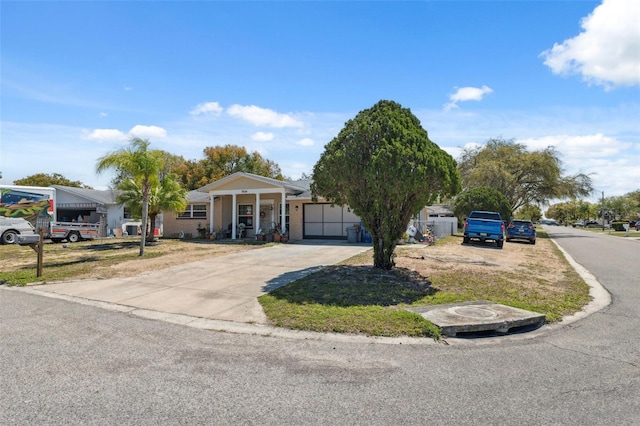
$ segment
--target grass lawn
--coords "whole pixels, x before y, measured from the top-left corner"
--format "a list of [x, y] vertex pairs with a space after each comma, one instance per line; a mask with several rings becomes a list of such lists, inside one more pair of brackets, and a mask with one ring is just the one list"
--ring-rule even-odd
[[[405, 309], [411, 307], [480, 300], [486, 300], [545, 314], [547, 322], [558, 322], [563, 316], [575, 313], [590, 301], [588, 286], [573, 269], [543, 231], [538, 231], [538, 247], [548, 243], [549, 254], [539, 257], [525, 255], [524, 267], [534, 272], [529, 276], [516, 271], [498, 271], [481, 264], [470, 273], [470, 269], [452, 266], [422, 271], [399, 267], [387, 272], [372, 268], [372, 250], [337, 265], [329, 267], [261, 296], [259, 300], [272, 325], [293, 329], [323, 332], [338, 332], [359, 333], [374, 336], [428, 336], [436, 339], [440, 337], [439, 329], [421, 316]], [[396, 263], [400, 264], [403, 257], [410, 257], [412, 252], [400, 246], [396, 249]], [[451, 237], [435, 244], [452, 245], [452, 250], [458, 250], [460, 238]], [[548, 271], [549, 256], [555, 257], [561, 268]], [[518, 245], [508, 246], [517, 249], [529, 249]]]
[[624, 231], [616, 231], [612, 229], [606, 229], [603, 232], [602, 228], [582, 228], [585, 230], [591, 232], [620, 237], [631, 237], [640, 238], [640, 231], [635, 231], [635, 227], [629, 230], [628, 234]]

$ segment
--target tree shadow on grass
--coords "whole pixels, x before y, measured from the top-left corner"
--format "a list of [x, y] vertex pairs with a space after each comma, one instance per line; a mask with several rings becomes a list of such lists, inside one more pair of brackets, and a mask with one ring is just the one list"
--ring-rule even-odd
[[410, 304], [427, 296], [435, 294], [438, 290], [430, 286], [431, 282], [413, 271], [403, 268], [395, 268], [389, 271], [379, 269], [368, 266], [335, 265], [320, 269], [286, 285], [275, 286], [278, 281], [284, 279], [286, 274], [268, 282], [263, 290], [270, 291], [271, 296], [296, 304], [317, 304], [346, 307], [351, 306], [394, 306], [400, 304]]

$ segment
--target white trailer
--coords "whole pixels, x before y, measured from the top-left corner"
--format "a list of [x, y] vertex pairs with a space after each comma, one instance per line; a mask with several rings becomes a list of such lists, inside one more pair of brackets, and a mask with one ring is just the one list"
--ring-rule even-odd
[[59, 222], [50, 222], [48, 233], [45, 228], [45, 237], [49, 238], [55, 243], [59, 243], [66, 239], [70, 243], [86, 240], [94, 239], [98, 237], [100, 233], [100, 225], [98, 224], [79, 223]]

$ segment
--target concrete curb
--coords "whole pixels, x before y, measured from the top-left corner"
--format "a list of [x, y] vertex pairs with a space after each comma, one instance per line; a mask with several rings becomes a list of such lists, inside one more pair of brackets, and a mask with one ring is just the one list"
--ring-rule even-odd
[[590, 287], [589, 294], [593, 297], [592, 301], [579, 312], [565, 318], [559, 323], [543, 326], [538, 329], [526, 333], [475, 339], [452, 337], [442, 338], [439, 342], [429, 338], [403, 337], [374, 337], [333, 333], [323, 333], [292, 330], [274, 327], [265, 324], [247, 323], [210, 319], [180, 314], [167, 313], [107, 302], [97, 301], [74, 296], [65, 295], [37, 290], [27, 287], [12, 287], [0, 286], [0, 290], [17, 291], [73, 302], [116, 312], [125, 313], [141, 318], [164, 321], [170, 323], [206, 330], [239, 334], [248, 334], [257, 336], [333, 342], [340, 342], [417, 345], [468, 345], [493, 344], [508, 341], [533, 339], [547, 333], [564, 327], [603, 309], [611, 303], [611, 295], [590, 272], [577, 262], [551, 238], [568, 262]]

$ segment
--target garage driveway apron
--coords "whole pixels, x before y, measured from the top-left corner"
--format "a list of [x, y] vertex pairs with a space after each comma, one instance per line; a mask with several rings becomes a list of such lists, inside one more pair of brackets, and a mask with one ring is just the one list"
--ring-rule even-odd
[[267, 320], [256, 297], [326, 266], [334, 264], [369, 249], [371, 245], [348, 243], [341, 241], [304, 241], [278, 245], [217, 257], [158, 270], [133, 277], [53, 283], [33, 286], [34, 290], [168, 313], [179, 314], [211, 319], [264, 324]]

